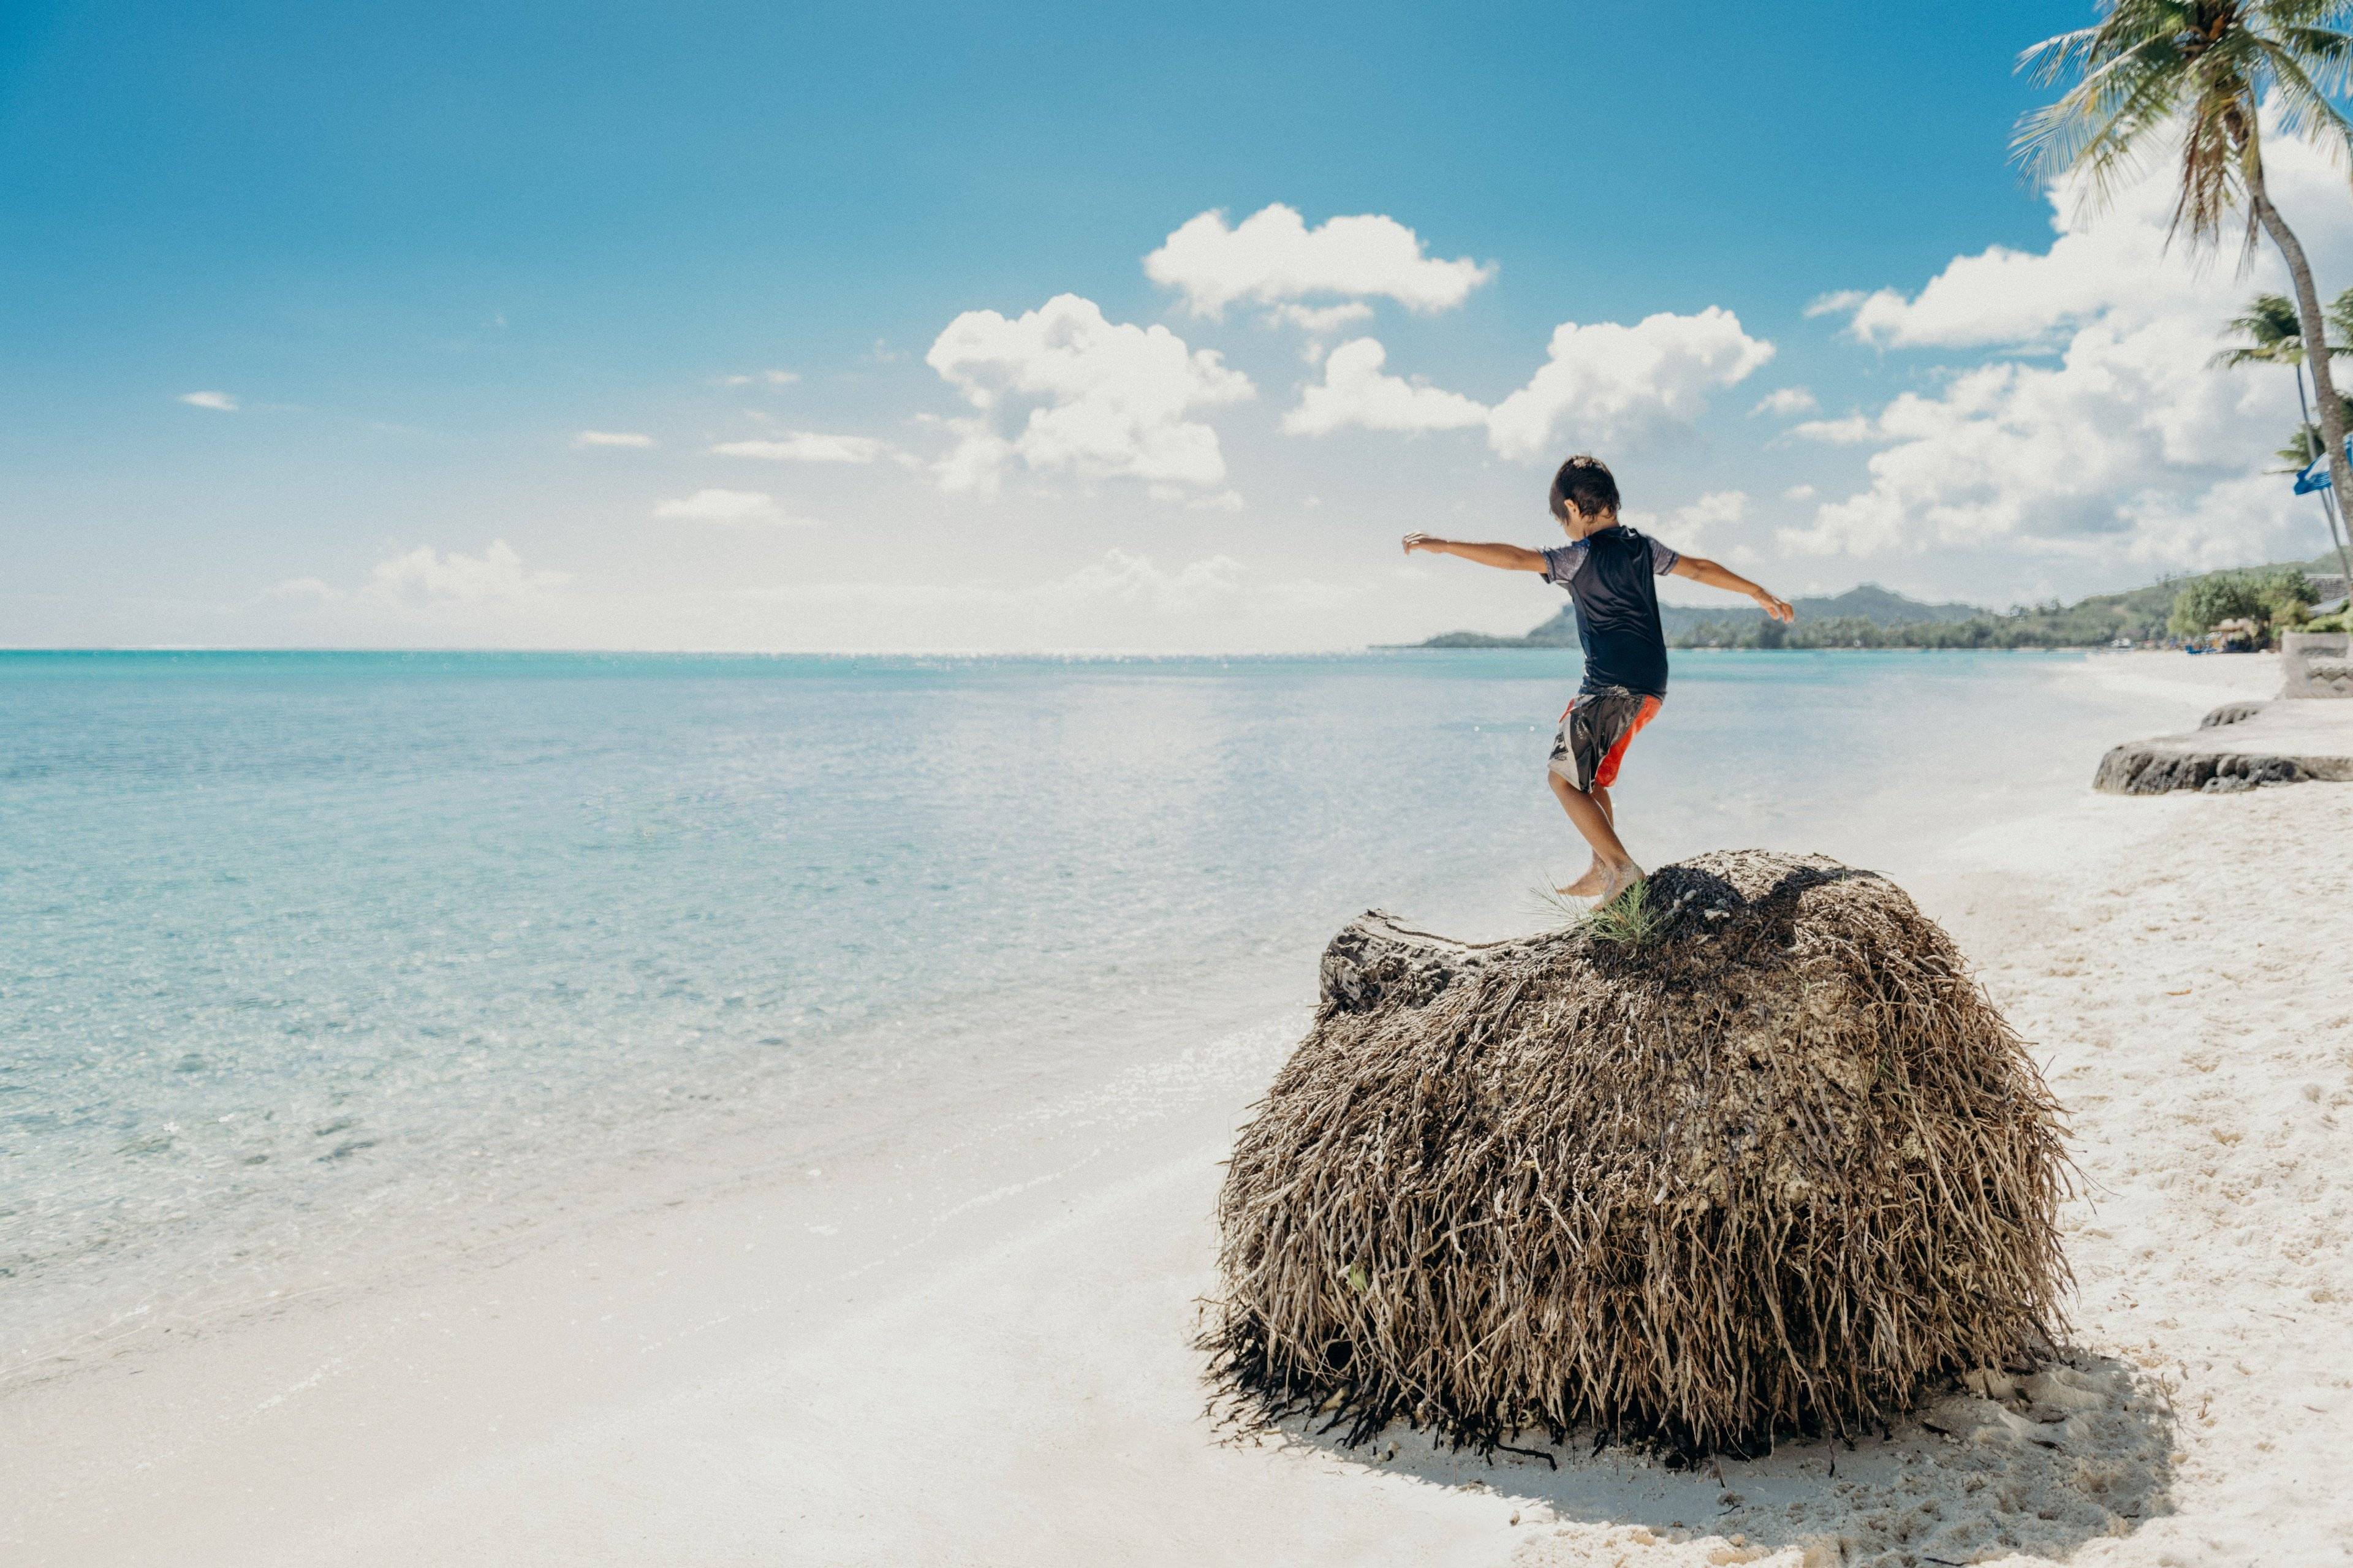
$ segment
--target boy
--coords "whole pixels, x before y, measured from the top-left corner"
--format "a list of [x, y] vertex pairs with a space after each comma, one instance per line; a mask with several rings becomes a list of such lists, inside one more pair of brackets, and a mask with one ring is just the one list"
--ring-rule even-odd
[[1608, 902], [1644, 876], [1616, 835], [1610, 789], [1630, 741], [1658, 712], [1667, 689], [1668, 660], [1652, 578], [1665, 573], [1750, 596], [1774, 619], [1790, 621], [1792, 605], [1713, 561], [1683, 555], [1620, 522], [1618, 489], [1608, 467], [1590, 456], [1577, 456], [1563, 464], [1551, 486], [1550, 507], [1570, 542], [1539, 552], [1511, 544], [1453, 542], [1418, 532], [1405, 536], [1403, 549], [1451, 554], [1496, 568], [1539, 573], [1570, 593], [1584, 658], [1581, 687], [1562, 717], [1548, 766], [1547, 782], [1593, 854], [1585, 874], [1558, 891]]

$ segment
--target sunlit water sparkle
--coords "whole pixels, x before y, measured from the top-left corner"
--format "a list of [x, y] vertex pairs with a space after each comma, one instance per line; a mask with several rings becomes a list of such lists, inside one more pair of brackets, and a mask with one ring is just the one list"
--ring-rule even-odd
[[[659, 1157], [713, 1118], [758, 1111], [781, 1144], [877, 1110], [873, 1087], [985, 1083], [1089, 1060], [1108, 1066], [1302, 1002], [1323, 940], [1370, 903], [1476, 936], [1527, 928], [1546, 917], [1533, 889], [1583, 863], [1540, 773], [1577, 663], [1571, 652], [1505, 650], [1263, 659], [1057, 660], [546, 655], [0, 654], [0, 1324], [26, 1350], [130, 1312], [261, 1286], [277, 1266], [459, 1201], [513, 1202], [614, 1159]], [[1680, 655], [1666, 711], [1631, 751], [1620, 793], [1630, 844], [1651, 863], [1718, 845], [1822, 849], [1860, 864], [2083, 783], [2125, 713], [2178, 727], [2171, 704], [2093, 690], [2061, 656], [1787, 652]]]

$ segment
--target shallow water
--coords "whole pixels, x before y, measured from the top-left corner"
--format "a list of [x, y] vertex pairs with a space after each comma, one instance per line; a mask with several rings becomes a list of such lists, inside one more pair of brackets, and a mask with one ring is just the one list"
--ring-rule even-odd
[[[593, 1161], [659, 1152], [693, 1138], [697, 1113], [754, 1103], [801, 1112], [776, 1137], [812, 1135], [862, 1086], [1022, 1077], [1071, 1060], [1120, 1061], [1303, 1000], [1321, 942], [1353, 912], [1377, 903], [1466, 935], [1495, 935], [1550, 918], [1533, 890], [1584, 860], [1540, 780], [1555, 720], [1577, 677], [1574, 653], [1502, 649], [1303, 658], [1053, 661], [541, 655], [0, 654], [0, 1299], [16, 1344], [265, 1280], [273, 1266], [453, 1204], [498, 1202]], [[1969, 828], [2084, 784], [2100, 751], [2125, 733], [2189, 721], [2179, 702], [2094, 690], [2066, 656], [1857, 653], [1685, 654], [1664, 714], [1631, 749], [1620, 793], [1628, 842], [1650, 864], [1709, 847], [1762, 845], [1894, 866], [1949, 828]]]

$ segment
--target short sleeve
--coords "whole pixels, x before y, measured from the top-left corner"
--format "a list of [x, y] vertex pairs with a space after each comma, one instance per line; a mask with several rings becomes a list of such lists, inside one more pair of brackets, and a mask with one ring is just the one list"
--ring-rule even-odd
[[1568, 544], [1546, 548], [1541, 552], [1546, 561], [1546, 581], [1565, 587], [1568, 586], [1588, 558], [1589, 551], [1585, 542], [1580, 540]]
[[1683, 558], [1680, 553], [1655, 538], [1649, 539], [1653, 575], [1668, 575]]

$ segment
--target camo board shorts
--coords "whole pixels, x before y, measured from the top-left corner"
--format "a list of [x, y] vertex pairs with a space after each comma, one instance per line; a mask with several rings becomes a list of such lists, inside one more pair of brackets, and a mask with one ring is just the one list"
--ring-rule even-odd
[[1613, 784], [1630, 741], [1659, 712], [1662, 700], [1618, 687], [1606, 687], [1578, 693], [1563, 713], [1548, 767], [1582, 792]]

